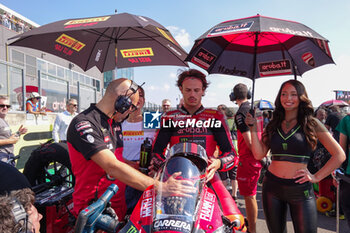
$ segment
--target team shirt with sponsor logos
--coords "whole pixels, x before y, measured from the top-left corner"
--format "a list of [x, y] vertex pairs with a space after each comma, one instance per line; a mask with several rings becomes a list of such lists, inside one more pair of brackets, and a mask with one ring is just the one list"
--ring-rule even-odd
[[[221, 152], [232, 152], [234, 151], [232, 142], [230, 132], [224, 118], [223, 114], [216, 110], [212, 109], [206, 109], [202, 106], [191, 116], [186, 109], [182, 107], [181, 109], [168, 112], [162, 118], [161, 127], [156, 137], [153, 149], [153, 153], [163, 154], [168, 142], [171, 146], [180, 142], [191, 142], [196, 143], [204, 147], [206, 150], [208, 157], [214, 156], [213, 155], [217, 145], [218, 145]], [[202, 127], [196, 127], [200, 121], [204, 122]], [[204, 126], [207, 121], [208, 127]], [[192, 122], [194, 122], [194, 128], [192, 123]]]
[[114, 183], [118, 185], [119, 189], [118, 193], [111, 198], [112, 207], [118, 216], [119, 220], [123, 219], [126, 211], [125, 199], [124, 195], [125, 185], [117, 180], [111, 181], [107, 179], [105, 171], [90, 158], [101, 150], [109, 149], [114, 153], [117, 159], [122, 160], [122, 151], [123, 143], [120, 123], [115, 122], [102, 112], [95, 106], [95, 105], [91, 105], [90, 107], [75, 117], [72, 121], [67, 132], [67, 141], [72, 168], [73, 173], [76, 179], [73, 196], [73, 214], [77, 215], [84, 208], [88, 206], [90, 201], [94, 200], [96, 189], [99, 195], [103, 194], [110, 184]]
[[104, 149], [110, 149], [113, 153], [115, 149], [123, 146], [122, 136], [120, 123], [118, 123], [112, 120], [106, 115], [98, 109], [95, 105], [91, 105], [88, 109], [81, 113], [73, 119], [68, 129], [67, 136], [67, 141], [79, 152], [83, 155], [85, 159], [89, 160], [91, 156]]
[[[246, 132], [249, 132], [250, 128], [246, 125], [245, 121], [246, 115], [249, 111], [251, 108], [251, 104], [247, 101], [243, 103], [242, 103], [238, 110], [237, 111], [235, 117], [235, 121], [237, 128], [237, 132], [238, 150], [239, 156], [249, 156], [253, 158], [253, 155], [249, 148], [246, 144], [245, 142], [242, 134]], [[260, 139], [261, 137], [263, 126], [263, 119], [260, 112], [256, 113], [257, 122], [258, 126], [257, 125], [258, 131], [258, 135]]]
[[135, 161], [136, 160], [140, 160], [140, 155], [141, 145], [147, 137], [151, 143], [152, 142], [153, 142], [155, 134], [155, 130], [153, 129], [143, 129], [143, 123], [142, 121], [138, 122], [128, 122], [126, 119], [122, 124], [123, 138], [123, 142], [124, 146], [123, 151], [123, 158], [129, 160]]

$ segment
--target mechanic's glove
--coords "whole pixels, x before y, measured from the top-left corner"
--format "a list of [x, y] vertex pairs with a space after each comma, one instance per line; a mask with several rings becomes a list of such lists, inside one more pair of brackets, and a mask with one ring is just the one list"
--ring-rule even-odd
[[161, 167], [163, 165], [165, 161], [165, 157], [163, 155], [156, 153], [152, 153], [152, 156], [149, 169], [152, 172], [157, 172]]

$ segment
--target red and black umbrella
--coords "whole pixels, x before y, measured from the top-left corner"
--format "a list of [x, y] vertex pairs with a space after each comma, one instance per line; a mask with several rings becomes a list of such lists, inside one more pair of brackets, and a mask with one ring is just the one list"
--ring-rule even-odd
[[258, 15], [241, 19], [226, 21], [214, 26], [197, 39], [186, 60], [195, 64], [208, 71], [209, 74], [222, 74], [246, 77], [253, 80], [253, 98], [254, 92], [255, 79], [264, 77], [286, 75], [300, 76], [305, 72], [314, 68], [330, 63], [334, 63], [328, 45], [328, 40], [323, 37], [313, 30], [306, 26], [296, 22], [267, 17]]
[[334, 100], [330, 100], [323, 102], [320, 106], [328, 107], [333, 106], [345, 107], [350, 105], [346, 102], [342, 100], [336, 100], [332, 99]]
[[147, 17], [134, 15], [126, 13], [89, 18], [71, 19], [54, 22], [31, 30], [10, 39], [18, 39], [9, 45], [27, 47], [40, 50], [57, 56], [67, 60], [79, 66], [85, 71], [95, 66], [102, 72], [112, 70], [116, 67], [121, 68], [141, 66], [164, 65], [187, 66], [187, 64], [184, 60], [187, 54], [176, 41], [168, 30], [163, 26], [157, 22]]

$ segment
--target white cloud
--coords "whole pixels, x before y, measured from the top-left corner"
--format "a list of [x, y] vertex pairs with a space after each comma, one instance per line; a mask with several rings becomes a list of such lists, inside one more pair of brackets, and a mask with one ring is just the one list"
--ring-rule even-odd
[[164, 84], [163, 87], [164, 92], [165, 91], [169, 91], [170, 87], [170, 85], [168, 84]]
[[159, 87], [152, 85], [150, 85], [146, 87], [146, 91], [147, 90], [153, 91], [159, 89]]
[[181, 29], [175, 26], [168, 26], [167, 28], [172, 34], [178, 43], [183, 47], [190, 47], [188, 46], [192, 45], [190, 38], [190, 34], [184, 29]]
[[177, 78], [177, 77], [176, 73], [171, 72], [169, 75], [170, 78], [173, 79]]

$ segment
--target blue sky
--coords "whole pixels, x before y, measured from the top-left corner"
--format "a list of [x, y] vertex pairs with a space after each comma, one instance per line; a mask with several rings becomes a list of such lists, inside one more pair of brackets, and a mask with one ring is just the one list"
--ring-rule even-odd
[[[349, 73], [350, 61], [350, 1], [346, 0], [329, 1], [323, 0], [314, 1], [300, 0], [289, 1], [273, 0], [256, 0], [246, 1], [224, 0], [217, 1], [207, 0], [178, 0], [174, 1], [158, 0], [141, 1], [103, 0], [98, 1], [86, 0], [67, 1], [63, 0], [59, 1], [39, 0], [30, 1], [24, 0], [1, 0], [2, 4], [19, 13], [31, 20], [41, 25], [68, 18], [78, 18], [113, 14], [116, 8], [119, 13], [124, 12], [150, 17], [169, 29], [184, 49], [188, 52], [196, 39], [211, 27], [223, 21], [235, 19], [260, 14], [266, 16], [296, 21], [305, 24], [329, 40], [331, 52], [336, 65], [331, 64], [306, 72], [299, 80], [303, 82], [314, 105], [317, 106], [324, 101], [335, 98], [334, 90], [350, 90], [350, 77]], [[165, 66], [153, 66], [155, 67], [135, 68], [135, 81], [141, 83], [145, 80], [146, 100], [159, 104], [163, 98], [170, 98], [175, 106], [181, 93], [175, 86], [176, 76], [181, 67]], [[213, 107], [223, 103], [229, 106], [235, 106], [227, 97], [235, 84], [242, 82], [251, 87], [251, 80], [234, 76], [209, 75], [208, 79], [211, 83], [203, 100], [204, 105]], [[290, 75], [281, 77], [273, 77], [260, 79], [256, 81], [255, 99], [267, 99], [273, 101], [282, 82], [292, 78]], [[198, 68], [197, 66], [190, 64], [191, 68]]]

